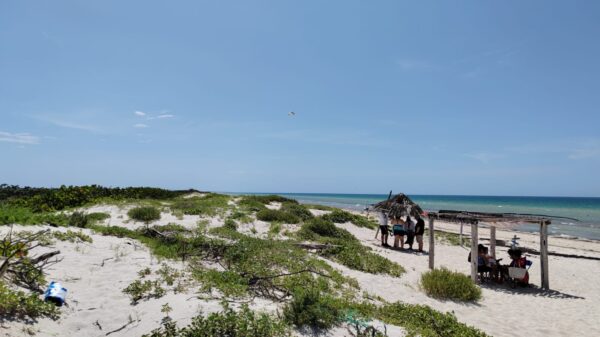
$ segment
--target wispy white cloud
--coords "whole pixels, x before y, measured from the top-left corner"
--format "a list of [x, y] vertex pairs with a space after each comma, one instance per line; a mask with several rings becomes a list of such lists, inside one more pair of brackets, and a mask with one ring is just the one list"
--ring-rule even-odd
[[80, 130], [89, 132], [100, 133], [101, 129], [95, 126], [67, 120], [63, 117], [47, 116], [34, 116], [36, 119], [52, 124], [52, 125], [64, 128]]
[[141, 117], [146, 116], [146, 113], [141, 111], [135, 111], [134, 114]]
[[170, 114], [160, 114], [162, 115], [158, 115], [156, 118], [160, 119], [171, 118], [175, 117], [174, 115]]
[[28, 133], [12, 133], [0, 131], [0, 142], [6, 142], [22, 144], [39, 144], [39, 137], [32, 135]]
[[136, 123], [138, 124], [134, 124], [133, 127], [136, 128], [146, 128], [150, 127], [146, 124], [140, 123]]

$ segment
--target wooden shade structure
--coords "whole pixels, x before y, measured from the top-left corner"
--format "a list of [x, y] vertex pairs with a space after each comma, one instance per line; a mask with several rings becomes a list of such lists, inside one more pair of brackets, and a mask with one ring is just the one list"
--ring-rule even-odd
[[399, 217], [408, 215], [413, 216], [422, 215], [423, 211], [419, 205], [412, 201], [409, 197], [404, 194], [400, 193], [389, 199], [378, 203], [373, 205], [372, 209], [378, 211], [383, 211], [387, 213], [391, 217]]
[[478, 225], [481, 223], [486, 223], [490, 225], [490, 249], [491, 255], [495, 257], [496, 233], [496, 227], [511, 228], [524, 223], [532, 223], [540, 225], [540, 242], [541, 282], [542, 288], [548, 290], [549, 288], [548, 265], [548, 260], [547, 227], [551, 222], [550, 217], [541, 215], [510, 213], [493, 213], [475, 212], [459, 211], [439, 210], [441, 211], [428, 213], [430, 233], [430, 263], [429, 267], [433, 270], [433, 255], [431, 252], [433, 249], [433, 225], [434, 219], [438, 219], [450, 222], [471, 224], [471, 277], [475, 282], [477, 279], [477, 267]]

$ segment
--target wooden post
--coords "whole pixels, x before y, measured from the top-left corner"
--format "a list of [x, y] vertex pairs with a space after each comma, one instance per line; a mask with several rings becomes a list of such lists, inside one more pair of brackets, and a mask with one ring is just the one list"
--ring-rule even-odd
[[471, 224], [471, 277], [473, 281], [473, 282], [477, 282], [478, 257], [478, 224]]
[[540, 224], [540, 252], [541, 274], [541, 285], [544, 290], [549, 290], [549, 283], [548, 262], [548, 246], [547, 241], [548, 237], [547, 233], [548, 229], [547, 228], [548, 226], [543, 220]]
[[463, 241], [463, 224], [461, 221], [460, 226], [460, 233], [459, 237], [460, 241], [460, 246], [462, 247], [464, 246]]
[[496, 228], [495, 226], [491, 226], [490, 229], [490, 253], [493, 258], [496, 259]]
[[434, 269], [434, 256], [435, 250], [434, 229], [434, 219], [431, 217], [429, 217], [429, 248], [428, 252], [429, 256], [429, 269]]

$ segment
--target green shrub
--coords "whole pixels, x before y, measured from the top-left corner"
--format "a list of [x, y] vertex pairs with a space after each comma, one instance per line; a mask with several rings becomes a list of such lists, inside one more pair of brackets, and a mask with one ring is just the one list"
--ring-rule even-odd
[[133, 304], [137, 304], [141, 299], [158, 298], [164, 296], [165, 290], [161, 286], [159, 281], [153, 281], [147, 280], [145, 281], [135, 280], [123, 290], [123, 294], [124, 293], [130, 296]]
[[378, 308], [375, 317], [383, 322], [403, 327], [406, 331], [408, 337], [420, 336], [423, 337], [452, 337], [456, 336], [467, 337], [489, 337], [486, 333], [458, 321], [452, 313], [443, 313], [423, 305], [412, 305], [398, 302], [393, 304], [388, 304]]
[[323, 215], [323, 218], [332, 221], [336, 223], [342, 223], [351, 222], [358, 227], [375, 228], [379, 225], [363, 216], [354, 214], [340, 209], [334, 209], [331, 213]]
[[84, 228], [87, 226], [88, 222], [88, 218], [83, 212], [77, 211], [71, 214], [69, 218], [69, 221], [68, 225], [73, 227]]
[[237, 224], [234, 220], [230, 219], [226, 219], [224, 225], [224, 227], [230, 230], [237, 231], [238, 227], [237, 228]]
[[298, 204], [298, 200], [292, 199], [277, 195], [247, 195], [249, 196], [244, 196], [243, 195], [242, 200], [252, 200], [257, 201], [263, 204], [269, 204], [273, 202]]
[[88, 223], [94, 223], [98, 222], [103, 221], [110, 218], [111, 217], [110, 214], [102, 212], [94, 212], [86, 215], [87, 219], [88, 219]]
[[358, 242], [358, 240], [350, 233], [346, 230], [339, 228], [331, 221], [323, 217], [318, 217], [308, 221], [304, 223], [299, 232], [299, 234], [302, 238], [310, 240], [318, 239], [318, 236], [340, 239], [340, 240]]
[[421, 277], [421, 285], [427, 295], [434, 298], [441, 299], [447, 299], [457, 301], [478, 301], [481, 297], [481, 289], [468, 276], [458, 272], [451, 271], [445, 268], [436, 269], [423, 273]]
[[329, 329], [340, 322], [341, 315], [336, 300], [327, 294], [321, 293], [316, 289], [308, 287], [309, 288], [300, 288], [296, 290], [293, 295], [292, 301], [285, 306], [283, 312], [284, 319], [297, 327], [308, 327], [320, 329]]
[[332, 221], [322, 217], [317, 217], [304, 223], [300, 230], [297, 234], [300, 239], [315, 241], [326, 244], [332, 244], [331, 248], [325, 249], [320, 252], [321, 256], [329, 258], [352, 269], [375, 274], [383, 273], [393, 276], [399, 276], [406, 271], [398, 264], [371, 251], [371, 249], [362, 245], [351, 233], [344, 229], [337, 227]]
[[267, 221], [267, 222], [276, 221], [289, 224], [296, 224], [300, 222], [300, 218], [293, 214], [288, 213], [284, 211], [280, 210], [263, 209], [256, 214], [258, 220]]
[[40, 299], [38, 294], [33, 293], [27, 294], [21, 291], [12, 291], [4, 282], [0, 280], [0, 317], [9, 318], [24, 319], [22, 320], [31, 319], [35, 320], [40, 317], [48, 317], [53, 319], [57, 319], [59, 315], [59, 312], [54, 304], [47, 303]]
[[238, 313], [225, 304], [223, 312], [213, 313], [205, 317], [201, 315], [196, 316], [188, 326], [183, 328], [177, 328], [176, 323], [169, 319], [163, 320], [163, 326], [154, 330], [149, 334], [142, 337], [215, 337], [219, 336], [236, 337], [287, 337], [291, 335], [287, 326], [283, 321], [275, 317], [270, 316], [264, 313], [256, 313], [250, 310], [247, 305], [243, 305]]
[[171, 205], [171, 209], [175, 211], [180, 211], [188, 215], [195, 215], [214, 216], [225, 210], [228, 206], [228, 202], [231, 198], [229, 196], [215, 193], [209, 193], [202, 197], [182, 198], [178, 199]]
[[127, 213], [130, 218], [135, 220], [147, 223], [157, 220], [161, 218], [160, 210], [155, 207], [149, 206], [145, 206], [141, 207], [137, 207], [130, 210]]
[[240, 221], [239, 222], [244, 224], [252, 222], [252, 218], [247, 214], [244, 212], [235, 210], [232, 214], [231, 214], [229, 218], [236, 220]]
[[238, 203], [239, 206], [244, 210], [250, 212], [257, 212], [262, 210], [267, 209], [265, 205], [265, 204], [260, 201], [250, 197], [243, 197]]
[[270, 224], [269, 233], [273, 235], [278, 235], [281, 231], [281, 223], [277, 222], [273, 222]]
[[387, 274], [391, 276], [398, 277], [402, 275], [405, 271], [403, 267], [396, 263], [358, 244], [352, 244], [337, 248], [323, 251], [323, 256], [329, 256], [334, 260], [349, 268], [373, 274]]
[[306, 208], [302, 205], [295, 203], [291, 203], [287, 202], [282, 204], [281, 211], [283, 211], [287, 213], [292, 214], [304, 221], [314, 218], [314, 215]]

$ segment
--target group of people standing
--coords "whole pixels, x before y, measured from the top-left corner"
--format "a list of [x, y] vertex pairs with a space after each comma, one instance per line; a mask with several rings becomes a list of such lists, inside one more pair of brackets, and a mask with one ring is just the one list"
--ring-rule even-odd
[[404, 250], [405, 243], [408, 246], [408, 250], [412, 250], [415, 238], [418, 244], [418, 252], [423, 252], [423, 237], [425, 226], [424, 220], [417, 214], [414, 221], [411, 219], [410, 215], [405, 216], [404, 218], [400, 216], [393, 216], [389, 217], [385, 212], [380, 212], [379, 215], [380, 230], [382, 234], [381, 239], [382, 246], [389, 247], [388, 241], [390, 230], [388, 223], [388, 218], [392, 226], [391, 231], [394, 237], [394, 248]]

